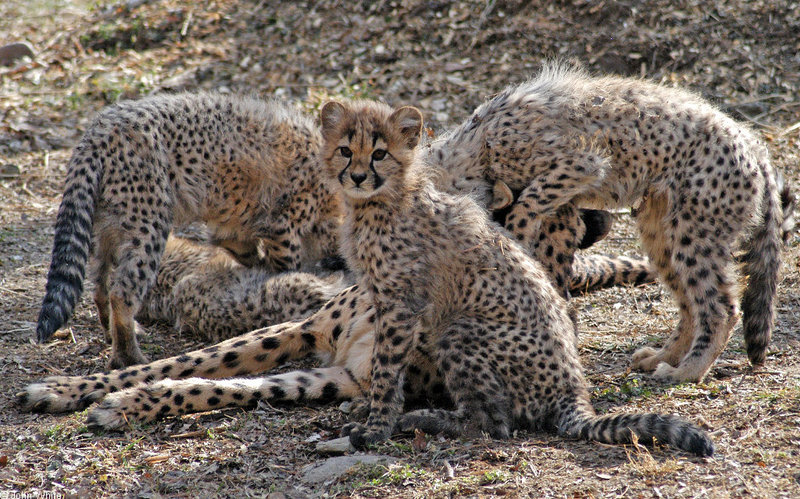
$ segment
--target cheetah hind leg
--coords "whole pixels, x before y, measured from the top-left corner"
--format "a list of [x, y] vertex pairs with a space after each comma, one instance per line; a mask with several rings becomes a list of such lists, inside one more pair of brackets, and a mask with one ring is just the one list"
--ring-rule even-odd
[[192, 378], [180, 380], [166, 379], [153, 384], [145, 384], [106, 395], [100, 405], [89, 412], [87, 423], [90, 428], [105, 429], [116, 429], [125, 427], [131, 422], [151, 422], [165, 417], [212, 410], [230, 406], [253, 406], [260, 400], [271, 403], [302, 402], [324, 403], [361, 396], [365, 392], [346, 368], [339, 366], [298, 371], [258, 378], [236, 378], [219, 380]]
[[[693, 218], [680, 211], [686, 208], [671, 205], [664, 193], [651, 193], [644, 202], [637, 218], [642, 244], [678, 303], [681, 315], [679, 326], [661, 350], [644, 349], [634, 353], [634, 367], [646, 370], [655, 370], [654, 376], [667, 382], [700, 381], [727, 343], [732, 328], [739, 316], [732, 290], [730, 245], [731, 233], [707, 234], [701, 241], [695, 236], [693, 226], [676, 223], [672, 234], [664, 234], [663, 220], [683, 220]], [[675, 366], [675, 358], [680, 359]]]
[[[681, 317], [679, 324], [662, 348], [658, 349], [647, 347], [640, 348], [632, 355], [632, 369], [648, 372], [656, 371], [655, 376], [659, 378], [659, 372], [663, 378], [667, 372], [671, 373], [675, 372], [669, 367], [676, 368], [691, 348], [693, 335], [693, 326], [687, 310], [681, 306], [679, 310]], [[731, 331], [742, 314], [735, 312], [728, 319], [727, 331]]]
[[409, 432], [418, 429], [429, 434], [442, 433], [450, 437], [461, 436], [474, 439], [486, 431], [492, 438], [503, 439], [510, 437], [511, 423], [511, 406], [505, 383], [500, 374], [489, 367], [489, 351], [484, 351], [470, 339], [477, 337], [485, 337], [486, 328], [477, 320], [464, 319], [455, 323], [444, 333], [437, 356], [440, 370], [444, 375], [447, 392], [454, 401], [455, 410], [432, 409], [419, 409], [403, 414], [394, 429], [401, 432]]
[[97, 260], [97, 264], [94, 270], [95, 279], [94, 277], [95, 285], [94, 300], [98, 315], [104, 334], [104, 338], [107, 343], [112, 343], [111, 328], [111, 308], [108, 291], [110, 274], [114, 265], [115, 257], [115, 244], [114, 237], [116, 233], [112, 231], [107, 231], [110, 233], [101, 233], [97, 241], [97, 247], [94, 253]]
[[141, 332], [141, 327], [134, 319], [134, 307], [130, 307], [125, 304], [126, 298], [118, 296], [112, 294], [110, 298], [111, 310], [111, 315], [110, 319], [111, 327], [109, 331], [112, 341], [112, 353], [108, 363], [109, 369], [118, 369], [133, 365], [146, 364], [148, 361], [139, 348], [137, 334]]
[[264, 372], [277, 366], [288, 360], [302, 358], [312, 353], [311, 340], [322, 351], [328, 352], [322, 337], [329, 334], [326, 321], [331, 311], [322, 311], [316, 315], [320, 322], [310, 318], [260, 329], [203, 349], [156, 361], [150, 364], [84, 376], [66, 376], [50, 377], [29, 385], [16, 395], [16, 403], [22, 410], [37, 412], [64, 412], [82, 409], [109, 393], [122, 391], [144, 383], [153, 383], [167, 378], [182, 379], [199, 376], [206, 378], [224, 378]]

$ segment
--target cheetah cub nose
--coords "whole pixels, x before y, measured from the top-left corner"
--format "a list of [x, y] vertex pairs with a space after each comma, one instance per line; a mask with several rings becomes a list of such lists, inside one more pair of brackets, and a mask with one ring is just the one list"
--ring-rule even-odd
[[352, 172], [351, 171], [350, 176], [356, 187], [360, 185], [367, 177], [367, 173], [358, 173]]

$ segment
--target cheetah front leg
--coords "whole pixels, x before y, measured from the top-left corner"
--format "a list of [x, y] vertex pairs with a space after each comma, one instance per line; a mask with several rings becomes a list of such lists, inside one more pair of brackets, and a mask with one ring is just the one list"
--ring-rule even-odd
[[554, 214], [547, 216], [537, 215], [528, 210], [523, 193], [512, 208], [506, 220], [505, 226], [515, 237], [531, 256], [542, 264], [550, 276], [553, 284], [562, 296], [569, 300], [570, 295], [569, 290], [572, 280], [572, 268], [575, 252], [586, 231], [585, 225], [578, 209], [570, 203], [557, 209]]
[[414, 337], [419, 334], [420, 323], [416, 315], [401, 305], [398, 299], [389, 303], [385, 307], [375, 308], [382, 311], [378, 314], [372, 360], [371, 377], [369, 393], [370, 409], [366, 424], [350, 423], [342, 429], [342, 436], [349, 436], [354, 447], [363, 448], [388, 439], [402, 411], [404, 399], [403, 389], [405, 374]]
[[264, 238], [264, 259], [267, 267], [279, 271], [296, 270], [300, 268], [302, 261], [302, 240], [299, 235], [297, 228], [287, 223], [280, 229], [276, 231], [268, 238]]
[[[265, 241], [265, 258], [272, 267], [278, 270], [294, 270], [299, 269], [306, 254], [319, 252], [320, 247], [307, 247], [310, 241], [304, 236], [311, 235], [316, 227], [320, 231], [330, 230], [333, 226], [329, 223], [320, 223], [320, 217], [330, 218], [334, 216], [330, 212], [320, 213], [318, 208], [325, 201], [324, 194], [321, 198], [319, 193], [314, 190], [298, 192], [293, 199], [274, 222], [270, 223], [271, 228]], [[319, 258], [332, 255], [313, 255]], [[333, 233], [335, 238], [338, 234], [338, 230]]]

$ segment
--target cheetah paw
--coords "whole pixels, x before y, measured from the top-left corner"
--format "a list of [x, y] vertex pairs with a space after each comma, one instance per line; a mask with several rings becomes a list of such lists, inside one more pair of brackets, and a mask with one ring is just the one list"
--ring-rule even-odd
[[691, 364], [682, 364], [677, 367], [674, 367], [667, 363], [661, 362], [653, 374], [653, 377], [662, 382], [667, 383], [696, 382], [701, 381], [708, 369], [695, 369]]
[[87, 426], [92, 429], [112, 430], [124, 427], [128, 422], [128, 418], [120, 406], [119, 399], [110, 398], [110, 394], [100, 405], [89, 412], [87, 419]]
[[46, 412], [53, 413], [74, 411], [82, 409], [104, 396], [107, 391], [103, 390], [95, 390], [85, 391], [92, 383], [77, 381], [69, 377], [52, 377], [37, 383], [30, 384], [22, 391], [16, 394], [16, 404], [23, 410], [33, 412]]
[[662, 351], [649, 347], [644, 347], [637, 350], [632, 356], [632, 369], [648, 372], [654, 371], [661, 361], [659, 354]]
[[89, 412], [86, 425], [94, 429], [117, 429], [129, 426], [131, 422], [150, 422], [175, 412], [175, 408], [165, 403], [159, 404], [159, 399], [163, 399], [164, 389], [159, 390], [160, 383], [155, 385], [144, 385], [108, 394], [99, 405]]
[[365, 425], [357, 423], [349, 423], [343, 427], [341, 432], [342, 436], [349, 436], [351, 444], [358, 449], [365, 449], [370, 446], [386, 440], [389, 436], [388, 432], [377, 430], [371, 430]]
[[657, 366], [652, 375], [656, 379], [663, 382], [672, 382], [676, 381], [674, 377], [677, 370], [676, 368], [664, 362], [660, 362]]
[[369, 414], [370, 409], [370, 405], [369, 401], [365, 398], [359, 398], [351, 400], [349, 407], [348, 416], [349, 421], [353, 422], [360, 421], [365, 421]]

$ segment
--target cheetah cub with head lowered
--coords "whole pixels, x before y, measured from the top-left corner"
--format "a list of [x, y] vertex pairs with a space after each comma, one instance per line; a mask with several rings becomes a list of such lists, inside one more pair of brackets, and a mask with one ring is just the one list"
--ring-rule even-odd
[[[705, 457], [713, 453], [713, 444], [701, 429], [677, 417], [648, 414], [595, 415], [577, 353], [572, 323], [566, 311], [566, 303], [549, 280], [543, 268], [502, 231], [490, 223], [484, 210], [470, 197], [454, 196], [435, 190], [416, 154], [422, 125], [421, 112], [409, 106], [395, 110], [375, 102], [329, 103], [322, 108], [323, 157], [328, 177], [342, 191], [345, 216], [340, 242], [342, 253], [358, 277], [358, 286], [366, 290], [377, 317], [368, 400], [371, 407], [366, 425], [350, 424], [343, 431], [358, 448], [386, 439], [394, 429], [474, 435], [484, 431], [497, 438], [508, 437], [514, 428], [552, 427], [563, 435], [612, 443], [630, 442], [633, 434], [643, 441], [658, 440]], [[402, 414], [404, 377], [413, 356], [430, 357], [444, 377], [446, 389], [455, 404], [455, 410], [423, 409]]]
[[311, 250], [332, 254], [336, 245], [330, 229], [339, 225], [336, 199], [314, 179], [321, 137], [314, 121], [285, 103], [211, 94], [179, 94], [121, 102], [104, 110], [94, 121], [75, 150], [69, 164], [64, 194], [57, 217], [52, 259], [37, 328], [38, 341], [45, 341], [69, 318], [80, 295], [90, 249], [99, 261], [94, 293], [99, 317], [112, 342], [111, 368], [145, 362], [137, 343], [135, 316], [145, 295], [154, 282], [170, 228], [193, 221], [204, 221], [213, 232], [213, 239], [247, 264], [258, 262], [276, 270], [297, 269], [303, 258]]
[[592, 76], [566, 65], [550, 64], [530, 81], [504, 90], [476, 110], [470, 119], [434, 145], [428, 156], [460, 190], [488, 190], [487, 185], [499, 180], [520, 193], [504, 225], [555, 277], [556, 282], [566, 286], [574, 247], [553, 251], [550, 233], [557, 227], [570, 227], [579, 222], [570, 206], [618, 207], [633, 206], [643, 248], [679, 305], [679, 324], [661, 349], [643, 348], [633, 355], [633, 365], [668, 381], [700, 381], [724, 348], [739, 315], [733, 270], [735, 249], [741, 250], [741, 267], [747, 283], [741, 296], [744, 341], [752, 365], [763, 364], [773, 327], [774, 305], [780, 261], [780, 225], [791, 225], [791, 196], [785, 196], [786, 211], [782, 210], [777, 172], [771, 164], [767, 150], [754, 133], [690, 92], [629, 78]]
[[[140, 322], [166, 322], [174, 325], [175, 329], [215, 343], [260, 328], [306, 317], [317, 311], [338, 293], [350, 285], [344, 272], [318, 273], [291, 271], [275, 273], [260, 267], [249, 267], [240, 263], [226, 250], [220, 247], [170, 235], [160, 265], [155, 285], [146, 293], [136, 318]], [[588, 277], [575, 284], [602, 285], [601, 279], [592, 279], [595, 275], [589, 266], [584, 274]]]

